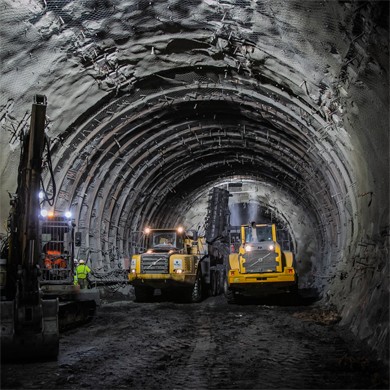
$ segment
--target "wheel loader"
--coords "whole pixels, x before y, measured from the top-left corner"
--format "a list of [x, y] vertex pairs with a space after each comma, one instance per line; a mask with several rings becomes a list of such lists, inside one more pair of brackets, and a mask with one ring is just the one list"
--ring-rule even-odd
[[292, 252], [283, 250], [277, 240], [277, 230], [275, 224], [260, 224], [253, 223], [240, 226], [240, 241], [231, 245], [231, 251], [226, 266], [226, 276], [224, 282], [224, 293], [226, 298], [229, 303], [235, 303], [242, 296], [261, 296], [270, 295], [278, 293], [297, 293], [298, 285], [298, 276], [296, 272], [294, 256]]

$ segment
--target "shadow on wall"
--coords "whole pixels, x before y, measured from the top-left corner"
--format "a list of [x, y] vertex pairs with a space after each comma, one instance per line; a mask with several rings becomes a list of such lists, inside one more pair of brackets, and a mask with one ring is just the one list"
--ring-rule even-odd
[[298, 251], [296, 255], [296, 262], [297, 270], [299, 277], [299, 288], [310, 288], [314, 287], [316, 279], [315, 268], [316, 254], [314, 242], [310, 241], [303, 243], [298, 243]]

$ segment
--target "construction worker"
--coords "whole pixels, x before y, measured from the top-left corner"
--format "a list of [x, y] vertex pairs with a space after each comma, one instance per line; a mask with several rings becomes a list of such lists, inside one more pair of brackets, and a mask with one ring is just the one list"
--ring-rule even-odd
[[46, 269], [50, 270], [54, 268], [58, 269], [59, 268], [66, 268], [67, 266], [65, 259], [62, 256], [62, 244], [50, 242], [45, 245], [44, 250], [46, 252], [46, 256], [44, 262]]
[[77, 271], [77, 267], [79, 263], [78, 259], [74, 259], [74, 266], [73, 270], [74, 276], [74, 285], [78, 285], [79, 284], [78, 282]]
[[79, 264], [76, 268], [76, 276], [81, 289], [87, 288], [88, 286], [88, 275], [91, 271], [91, 269], [86, 265], [84, 260], [80, 259], [82, 260], [79, 260]]

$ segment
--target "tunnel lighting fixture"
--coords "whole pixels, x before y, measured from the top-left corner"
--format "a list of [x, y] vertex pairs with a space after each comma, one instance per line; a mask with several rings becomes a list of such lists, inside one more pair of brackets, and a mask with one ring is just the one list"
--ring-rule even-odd
[[152, 230], [148, 227], [147, 226], [144, 230], [144, 234], [149, 234], [151, 231]]

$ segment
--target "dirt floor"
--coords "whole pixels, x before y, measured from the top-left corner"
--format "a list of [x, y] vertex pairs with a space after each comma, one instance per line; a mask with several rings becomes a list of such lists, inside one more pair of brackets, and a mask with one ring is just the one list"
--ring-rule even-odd
[[61, 336], [58, 361], [47, 361], [2, 365], [1, 389], [200, 389], [389, 389], [387, 370], [368, 358], [364, 348], [353, 340], [348, 333], [337, 324], [339, 319], [335, 312], [322, 308], [319, 303], [304, 299], [288, 303], [284, 299], [248, 301], [233, 305], [227, 304], [223, 296], [210, 297], [198, 304], [188, 304], [165, 300], [157, 295], [152, 303], [137, 303], [132, 300], [106, 301], [98, 310], [94, 319], [84, 326], [63, 332]]

